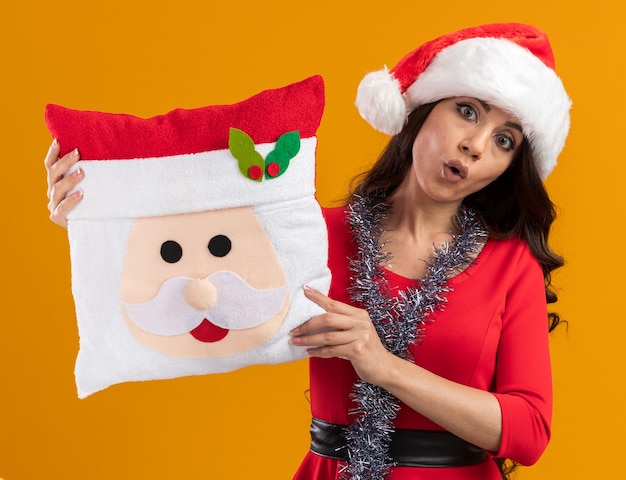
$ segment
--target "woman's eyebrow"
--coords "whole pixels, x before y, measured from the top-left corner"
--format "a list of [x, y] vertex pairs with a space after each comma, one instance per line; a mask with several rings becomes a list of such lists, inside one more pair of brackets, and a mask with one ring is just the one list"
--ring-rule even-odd
[[506, 126], [517, 129], [518, 130], [523, 133], [523, 131], [521, 125], [518, 124], [513, 122], [507, 121], [505, 124]]
[[482, 100], [478, 99], [476, 99], [481, 105], [486, 112], [488, 112], [491, 110], [491, 106]]
[[[504, 124], [507, 126], [518, 130], [523, 133], [522, 127], [518, 124], [513, 122], [508, 121]], [[486, 112], [488, 112], [491, 110], [491, 106], [487, 103], [480, 99], [476, 99], [481, 105]]]

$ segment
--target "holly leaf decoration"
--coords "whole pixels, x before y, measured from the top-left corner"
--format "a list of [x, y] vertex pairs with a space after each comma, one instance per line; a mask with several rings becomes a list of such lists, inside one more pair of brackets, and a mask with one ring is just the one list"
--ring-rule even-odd
[[276, 143], [275, 149], [268, 154], [265, 160], [265, 173], [268, 178], [275, 178], [283, 174], [287, 169], [291, 159], [297, 155], [300, 149], [300, 135], [298, 131], [291, 131], [280, 136]]
[[234, 128], [230, 128], [229, 141], [229, 149], [234, 158], [237, 159], [239, 168], [242, 174], [246, 177], [259, 182], [263, 180], [265, 166], [265, 162], [262, 156], [255, 149], [254, 143], [250, 136], [241, 130]]

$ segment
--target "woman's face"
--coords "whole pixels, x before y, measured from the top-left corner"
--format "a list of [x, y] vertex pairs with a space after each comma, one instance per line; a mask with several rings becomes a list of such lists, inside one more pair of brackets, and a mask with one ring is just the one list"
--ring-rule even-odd
[[434, 201], [460, 203], [464, 198], [486, 186], [504, 172], [511, 164], [523, 140], [523, 135], [519, 122], [511, 115], [501, 109], [471, 97], [455, 97], [443, 100], [436, 105], [424, 123], [414, 142], [412, 152], [413, 162], [409, 181], [422, 193]]

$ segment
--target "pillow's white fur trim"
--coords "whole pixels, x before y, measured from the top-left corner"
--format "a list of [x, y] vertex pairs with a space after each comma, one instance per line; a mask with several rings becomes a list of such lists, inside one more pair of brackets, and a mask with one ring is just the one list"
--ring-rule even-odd
[[[259, 182], [247, 178], [239, 171], [238, 162], [227, 149], [168, 157], [128, 160], [111, 160], [81, 161], [76, 164], [85, 171], [85, 178], [78, 187], [84, 191], [84, 198], [68, 215], [68, 219], [100, 219], [144, 217], [187, 213], [243, 206], [255, 206], [290, 201], [314, 194], [315, 161], [317, 138], [312, 136], [301, 140], [301, 148], [284, 174], [276, 178]], [[255, 145], [256, 150], [264, 157], [275, 148], [275, 143]]]

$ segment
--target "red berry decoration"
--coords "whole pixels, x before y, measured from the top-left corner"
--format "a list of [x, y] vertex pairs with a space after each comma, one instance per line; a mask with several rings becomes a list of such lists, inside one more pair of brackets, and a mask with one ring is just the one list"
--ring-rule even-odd
[[266, 172], [268, 176], [273, 178], [279, 175], [280, 171], [280, 166], [277, 162], [272, 162], [268, 164], [266, 168]]
[[249, 177], [254, 180], [258, 180], [262, 177], [263, 173], [262, 169], [258, 165], [254, 165], [249, 168], [248, 173]]

